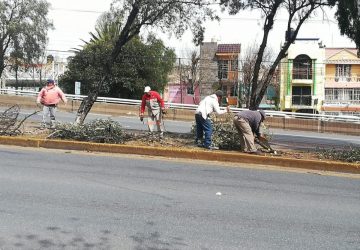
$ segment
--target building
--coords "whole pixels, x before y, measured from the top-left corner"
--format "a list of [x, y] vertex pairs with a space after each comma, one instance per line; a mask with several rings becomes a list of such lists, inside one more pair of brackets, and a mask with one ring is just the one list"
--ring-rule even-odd
[[205, 42], [200, 47], [200, 56], [197, 64], [195, 64], [189, 60], [181, 59], [170, 76], [168, 84], [164, 91], [164, 97], [165, 101], [176, 103], [193, 104], [198, 104], [202, 98], [208, 95], [213, 94], [215, 90], [220, 89], [224, 91], [228, 97], [223, 99], [228, 101], [230, 105], [237, 105], [238, 74], [238, 62], [240, 54], [240, 44], [218, 44], [215, 42]]
[[280, 67], [281, 74], [280, 83], [280, 100], [281, 110], [295, 112], [316, 113], [320, 113], [332, 115], [351, 115], [360, 116], [360, 58], [357, 57], [357, 50], [354, 48], [327, 48], [317, 39], [297, 39], [294, 44], [289, 47], [287, 57], [282, 60]]
[[221, 89], [226, 95], [228, 104], [231, 105], [237, 106], [239, 82], [239, 63], [241, 48], [241, 44], [217, 44], [215, 41], [201, 44], [200, 50], [201, 68], [200, 66], [201, 91], [202, 95], [208, 95], [213, 93], [217, 89]]
[[199, 82], [195, 79], [190, 78], [188, 72], [190, 72], [190, 65], [184, 65], [178, 64], [174, 69], [169, 76], [169, 83], [165, 86], [164, 90], [163, 97], [166, 102], [173, 103], [197, 104], [201, 101], [200, 94], [200, 89]]
[[321, 111], [321, 105], [324, 99], [325, 69], [324, 64], [325, 48], [318, 39], [296, 39], [295, 43], [291, 45], [287, 52], [287, 56], [281, 61], [280, 68], [280, 106], [282, 111], [309, 113], [317, 113]]
[[325, 96], [321, 110], [326, 114], [333, 115], [351, 115], [360, 116], [360, 58], [357, 57], [357, 50], [354, 48], [325, 48]]
[[8, 68], [5, 69], [1, 78], [1, 88], [14, 89], [28, 90], [39, 91], [43, 86], [45, 81], [50, 78], [58, 82], [59, 76], [65, 72], [67, 64], [67, 60], [56, 57], [50, 55], [43, 61], [47, 62], [28, 65], [20, 65], [17, 71], [11, 70]]

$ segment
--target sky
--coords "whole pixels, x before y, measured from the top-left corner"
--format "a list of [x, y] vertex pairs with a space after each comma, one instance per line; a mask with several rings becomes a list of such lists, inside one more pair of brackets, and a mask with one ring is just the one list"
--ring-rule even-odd
[[[65, 51], [80, 47], [83, 43], [82, 39], [88, 41], [90, 37], [89, 32], [93, 32], [97, 19], [103, 12], [108, 10], [112, 0], [48, 0], [51, 5], [49, 17], [53, 22], [55, 30], [49, 31], [48, 53], [57, 56], [65, 58], [71, 54]], [[262, 38], [262, 19], [260, 13], [247, 11], [234, 16], [230, 16], [225, 13], [219, 13], [222, 18], [221, 22], [207, 22], [205, 25], [206, 29], [204, 42], [215, 41], [219, 43], [240, 43], [243, 49], [255, 42], [259, 43]], [[333, 11], [329, 10], [324, 14], [319, 14], [305, 24], [301, 28], [298, 38], [318, 38], [328, 47], [355, 47], [355, 44], [345, 36], [341, 36], [336, 22], [333, 17]], [[166, 46], [174, 48], [178, 57], [188, 57], [190, 51], [195, 49], [190, 32], [186, 32], [180, 40], [171, 35], [158, 33], [159, 37], [165, 42]], [[271, 33], [269, 39], [269, 46], [276, 52], [284, 41], [286, 25], [286, 21], [279, 16]]]

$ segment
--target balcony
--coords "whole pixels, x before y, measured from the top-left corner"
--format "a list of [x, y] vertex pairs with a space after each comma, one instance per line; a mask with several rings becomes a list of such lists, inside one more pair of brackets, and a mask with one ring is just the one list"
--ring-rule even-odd
[[360, 87], [360, 75], [356, 74], [353, 74], [349, 76], [342, 76], [326, 75], [325, 78], [325, 86], [328, 87]]

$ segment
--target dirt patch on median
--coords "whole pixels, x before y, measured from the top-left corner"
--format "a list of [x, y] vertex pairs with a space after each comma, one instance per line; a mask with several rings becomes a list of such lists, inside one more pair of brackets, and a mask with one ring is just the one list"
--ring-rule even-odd
[[[208, 150], [196, 146], [194, 143], [194, 139], [193, 135], [189, 134], [169, 133], [170, 132], [164, 134], [163, 138], [160, 139], [158, 133], [151, 134], [146, 131], [140, 131], [128, 130], [125, 131], [127, 139], [124, 144], [127, 145], [140, 146], [174, 148], [194, 149], [201, 150]], [[274, 143], [273, 147], [276, 152], [276, 154], [263, 151], [262, 154], [268, 156], [289, 158], [296, 159], [317, 160], [321, 160], [318, 154], [313, 152], [295, 149], [296, 145], [287, 144], [277, 145]], [[31, 123], [27, 122], [29, 123], [24, 124], [23, 131], [27, 131], [21, 136], [28, 138], [44, 139], [56, 130], [54, 130], [41, 128], [38, 123]], [[232, 151], [219, 149], [220, 151], [233, 152], [237, 152], [241, 153], [242, 152], [234, 150]], [[259, 150], [263, 149], [258, 145]]]

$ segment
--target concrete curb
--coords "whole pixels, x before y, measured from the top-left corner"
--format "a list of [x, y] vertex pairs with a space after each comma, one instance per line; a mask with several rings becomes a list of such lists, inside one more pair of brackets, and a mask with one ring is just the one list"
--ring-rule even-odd
[[174, 158], [181, 158], [224, 162], [245, 163], [257, 164], [284, 167], [299, 168], [313, 170], [329, 171], [360, 174], [360, 164], [345, 163], [329, 161], [321, 161], [286, 158], [282, 158], [274, 156], [265, 156], [251, 155], [235, 152], [213, 151], [207, 151], [199, 149], [186, 149], [172, 148], [150, 147], [110, 144], [94, 143], [74, 141], [37, 139], [0, 136], [0, 144], [27, 147], [45, 148], [69, 150], [89, 151], [110, 153], [133, 154], [159, 156]]

